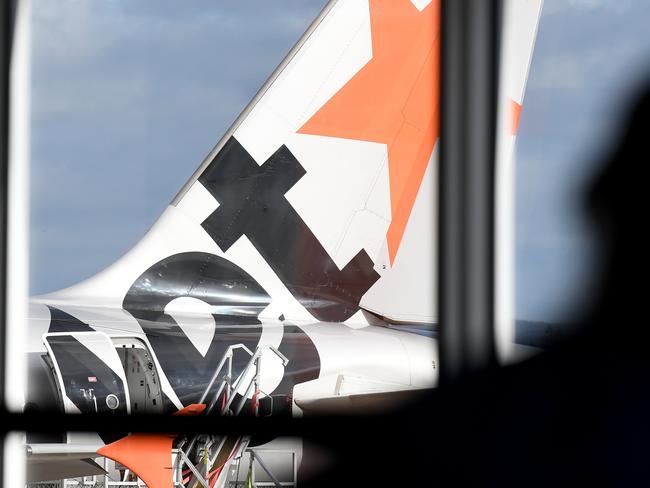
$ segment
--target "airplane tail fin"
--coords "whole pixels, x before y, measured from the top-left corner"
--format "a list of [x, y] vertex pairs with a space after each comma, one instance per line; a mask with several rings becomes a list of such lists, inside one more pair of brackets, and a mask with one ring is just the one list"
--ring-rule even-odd
[[[109, 268], [82, 283], [48, 296], [49, 304], [72, 297], [99, 305], [131, 308], [158, 300], [162, 310], [173, 298], [184, 297], [205, 302], [219, 315], [245, 315], [273, 319], [365, 322], [361, 307], [389, 319], [413, 322], [436, 321], [433, 281], [435, 238], [435, 187], [438, 131], [440, 0], [333, 0], [327, 6], [139, 244]], [[540, 0], [527, 1], [531, 9], [539, 8]], [[535, 29], [536, 21], [523, 29]], [[524, 57], [530, 59], [532, 44]]]

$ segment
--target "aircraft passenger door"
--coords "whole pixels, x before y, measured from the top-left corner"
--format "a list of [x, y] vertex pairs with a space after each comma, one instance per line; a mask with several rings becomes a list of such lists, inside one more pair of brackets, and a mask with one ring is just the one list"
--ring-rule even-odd
[[120, 359], [110, 338], [104, 332], [46, 333], [43, 337], [43, 342], [50, 357], [55, 371], [56, 381], [63, 401], [65, 413], [85, 413], [106, 412], [131, 413], [130, 401], [126, 377]]
[[113, 342], [125, 373], [127, 389], [129, 393], [131, 413], [162, 413], [163, 409], [162, 392], [159, 378], [152, 355], [145, 343], [136, 338], [114, 338]]

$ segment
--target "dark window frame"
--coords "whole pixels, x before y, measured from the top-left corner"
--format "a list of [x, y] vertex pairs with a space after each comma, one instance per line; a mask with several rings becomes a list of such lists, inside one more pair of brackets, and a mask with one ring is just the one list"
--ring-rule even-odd
[[[470, 374], [496, 365], [494, 341], [494, 255], [495, 223], [494, 186], [499, 45], [501, 4], [500, 0], [442, 0], [442, 12], [440, 177], [439, 208], [440, 235], [438, 304], [440, 308], [441, 338], [440, 345], [442, 396], [447, 386]], [[3, 1], [0, 10], [0, 49], [3, 71], [0, 87], [0, 110], [2, 118], [0, 132], [0, 357], [0, 420], [4, 435], [11, 430], [50, 431], [81, 430], [160, 431], [160, 418], [155, 416], [89, 415], [80, 416], [55, 413], [17, 413], [7, 411], [4, 400], [6, 331], [5, 324], [6, 289], [7, 195], [9, 112], [9, 71], [17, 0]], [[215, 432], [236, 434], [322, 436], [343, 428], [355, 438], [376, 430], [376, 418], [329, 417], [317, 419], [253, 418], [230, 418], [172, 417], [165, 420], [166, 429], [179, 432]], [[385, 428], [386, 435], [397, 432], [407, 419], [397, 419]], [[3, 448], [4, 443], [0, 443], [0, 476], [2, 476]]]

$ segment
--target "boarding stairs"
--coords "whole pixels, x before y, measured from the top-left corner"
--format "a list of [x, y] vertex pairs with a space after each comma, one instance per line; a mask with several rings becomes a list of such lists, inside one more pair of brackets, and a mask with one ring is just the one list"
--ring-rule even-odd
[[[260, 416], [259, 395], [272, 398], [260, 390], [260, 380], [262, 368], [262, 355], [267, 350], [279, 357], [285, 367], [289, 361], [277, 348], [269, 345], [257, 347], [254, 352], [241, 343], [229, 346], [217, 366], [198, 403], [207, 405], [203, 415], [236, 416], [241, 414], [250, 395], [249, 415]], [[247, 449], [250, 440], [250, 436], [223, 436], [208, 434], [181, 437], [172, 453], [174, 488], [230, 488], [229, 478], [233, 476], [230, 467], [233, 463], [241, 463], [242, 456]], [[237, 378], [233, 378], [233, 356], [239, 349], [251, 357]], [[275, 478], [258, 456], [258, 463], [271, 479]], [[285, 485], [278, 483], [277, 488]], [[256, 459], [253, 453], [251, 459]]]

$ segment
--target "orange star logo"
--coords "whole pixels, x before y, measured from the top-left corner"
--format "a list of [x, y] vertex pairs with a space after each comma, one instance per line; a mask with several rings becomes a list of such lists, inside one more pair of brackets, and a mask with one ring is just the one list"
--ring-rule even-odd
[[374, 142], [387, 144], [392, 219], [386, 235], [391, 265], [395, 258], [438, 134], [440, 1], [434, 0], [420, 12], [409, 0], [369, 0], [373, 58], [299, 129], [299, 133], [321, 135]]

